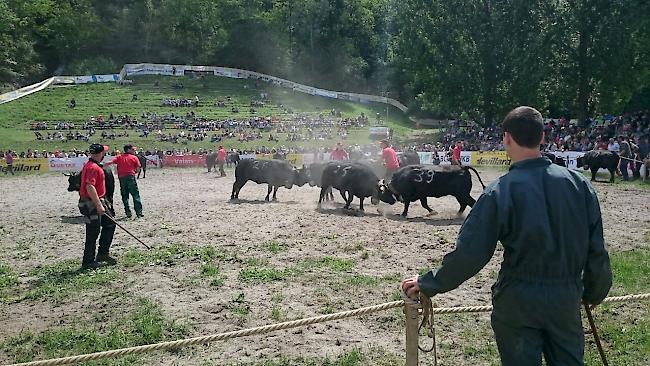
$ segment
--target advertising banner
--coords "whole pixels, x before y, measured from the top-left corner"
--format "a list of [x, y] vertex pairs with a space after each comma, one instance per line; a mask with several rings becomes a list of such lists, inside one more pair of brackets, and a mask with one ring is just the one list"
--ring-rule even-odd
[[[80, 172], [88, 159], [87, 157], [76, 157], [74, 158], [48, 158], [48, 168], [50, 172]], [[147, 168], [160, 168], [159, 158], [157, 155], [151, 155], [146, 157]], [[103, 163], [113, 160], [113, 156], [108, 155], [104, 157]]]
[[49, 171], [56, 172], [77, 172], [81, 171], [84, 165], [88, 159], [87, 157], [78, 157], [74, 158], [48, 158], [48, 167]]
[[471, 157], [470, 161], [472, 166], [503, 166], [508, 167], [511, 163], [511, 159], [507, 155], [506, 151], [502, 151], [484, 152], [476, 151], [471, 153]]
[[[285, 156], [285, 160], [289, 162], [294, 166], [298, 167], [303, 165], [304, 163], [303, 154], [288, 154]], [[273, 155], [271, 154], [256, 154], [254, 159], [263, 160], [268, 160], [273, 159]]]
[[255, 154], [240, 154], [240, 160], [253, 160], [257, 157], [256, 156]]
[[163, 162], [165, 167], [201, 167], [206, 166], [206, 155], [193, 155], [175, 156], [171, 156], [165, 155], [163, 158]]
[[[12, 165], [14, 174], [44, 173], [48, 171], [48, 160], [45, 158], [15, 158]], [[1, 158], [0, 163], [0, 176], [8, 176], [5, 174], [10, 174], [5, 160]]]

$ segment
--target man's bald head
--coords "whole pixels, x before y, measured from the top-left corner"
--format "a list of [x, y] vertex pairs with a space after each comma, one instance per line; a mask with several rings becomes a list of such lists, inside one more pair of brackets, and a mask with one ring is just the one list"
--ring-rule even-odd
[[522, 147], [531, 148], [539, 147], [543, 134], [543, 119], [541, 113], [532, 107], [525, 106], [521, 106], [510, 111], [503, 121], [503, 131], [508, 132], [516, 143]]

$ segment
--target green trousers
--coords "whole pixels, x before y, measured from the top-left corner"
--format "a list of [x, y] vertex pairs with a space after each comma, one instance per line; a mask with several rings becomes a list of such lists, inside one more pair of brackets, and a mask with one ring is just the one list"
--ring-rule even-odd
[[583, 356], [584, 350], [584, 337], [580, 312], [582, 285], [570, 280], [555, 283], [528, 281], [507, 280], [495, 285], [493, 289], [493, 300], [492, 325], [500, 355], [502, 366], [542, 366], [542, 354], [548, 366], [584, 366]]
[[127, 176], [125, 177], [119, 178], [120, 184], [121, 195], [125, 210], [126, 215], [129, 217], [132, 215], [129, 205], [129, 195], [133, 196], [134, 208], [137, 216], [142, 216], [142, 205], [137, 183], [135, 176]]

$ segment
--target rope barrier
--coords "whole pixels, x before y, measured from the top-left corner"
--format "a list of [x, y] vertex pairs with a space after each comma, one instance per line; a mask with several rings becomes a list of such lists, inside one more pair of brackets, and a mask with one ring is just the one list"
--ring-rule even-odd
[[[400, 300], [343, 312], [285, 322], [235, 331], [179, 340], [106, 351], [82, 355], [7, 365], [8, 366], [48, 366], [65, 365], [102, 359], [166, 350], [176, 350], [181, 348], [229, 339], [278, 331], [320, 323], [365, 315], [381, 311], [404, 307], [405, 300]], [[432, 314], [446, 314], [467, 313], [488, 312], [492, 310], [492, 306], [471, 306], [467, 307], [433, 308]], [[602, 303], [623, 302], [650, 299], [650, 293], [610, 297], [606, 298]]]

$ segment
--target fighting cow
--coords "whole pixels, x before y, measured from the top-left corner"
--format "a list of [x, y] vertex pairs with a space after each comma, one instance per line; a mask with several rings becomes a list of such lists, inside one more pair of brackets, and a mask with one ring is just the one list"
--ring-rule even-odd
[[290, 190], [293, 185], [302, 186], [310, 181], [308, 172], [306, 168], [296, 169], [289, 162], [282, 160], [241, 160], [235, 170], [235, 180], [231, 195], [231, 200], [239, 199], [239, 193], [242, 187], [250, 180], [260, 184], [264, 183], [268, 184], [268, 192], [264, 200], [269, 201], [269, 196], [273, 190], [273, 201], [277, 200], [276, 196], [278, 188], [282, 186]]
[[217, 154], [218, 153], [210, 151], [206, 156], [206, 165], [208, 170], [208, 174], [214, 168], [216, 172], [216, 168], [217, 162], [216, 164], [217, 158]]
[[[333, 162], [327, 163], [329, 162], [315, 162], [309, 165], [309, 175], [310, 179], [309, 184], [312, 187], [316, 186], [320, 188], [322, 185], [322, 175], [325, 168], [328, 164], [333, 164]], [[333, 195], [331, 187], [330, 187], [325, 197], [326, 200], [333, 200]], [[343, 201], [346, 201], [345, 196]]]
[[417, 152], [413, 151], [408, 151], [399, 155], [399, 161], [400, 167], [402, 167], [410, 165], [416, 165], [420, 164], [420, 158]]
[[233, 165], [236, 167], [239, 163], [241, 159], [239, 153], [235, 151], [229, 153], [228, 152], [226, 161], [227, 167], [231, 167], [229, 166]]
[[548, 152], [543, 152], [542, 155], [550, 160], [551, 160], [551, 162], [557, 165], [564, 167], [566, 167], [566, 163], [564, 159], [561, 157], [555, 155], [555, 154]]
[[349, 209], [352, 201], [355, 196], [360, 199], [360, 210], [363, 211], [363, 202], [366, 197], [371, 197], [371, 204], [379, 204], [379, 196], [383, 190], [388, 189], [383, 185], [379, 183], [379, 179], [370, 167], [360, 163], [339, 161], [326, 164], [322, 174], [321, 183], [321, 191], [318, 206], [320, 206], [330, 188], [337, 188], [346, 202], [344, 208]]
[[392, 204], [399, 200], [404, 203], [403, 217], [407, 216], [410, 202], [420, 200], [422, 206], [432, 214], [433, 210], [427, 205], [427, 197], [442, 197], [448, 195], [454, 196], [460, 204], [459, 215], [463, 213], [467, 206], [472, 207], [476, 201], [471, 197], [472, 181], [470, 170], [476, 174], [481, 184], [485, 188], [481, 178], [473, 167], [449, 165], [445, 166], [433, 165], [410, 165], [399, 169], [393, 175], [391, 180], [388, 184], [388, 189], [383, 190], [380, 197], [381, 201]]
[[147, 178], [146, 177], [147, 161], [149, 160], [143, 153], [139, 153], [137, 156], [141, 166], [139, 170], [138, 171], [137, 178], [140, 178], [140, 174], [143, 173], [143, 179]]
[[596, 175], [599, 169], [602, 168], [607, 169], [610, 173], [610, 183], [614, 182], [615, 173], [619, 163], [619, 155], [615, 152], [604, 150], [592, 150], [577, 158], [577, 168], [584, 167], [584, 170], [591, 170], [591, 180], [596, 182]]
[[[109, 202], [113, 203], [113, 197], [115, 189], [115, 179], [112, 170], [108, 168], [103, 168], [105, 174], [106, 198]], [[79, 191], [81, 186], [81, 173], [63, 174], [68, 176], [68, 181], [69, 185], [67, 189], [70, 192]]]

